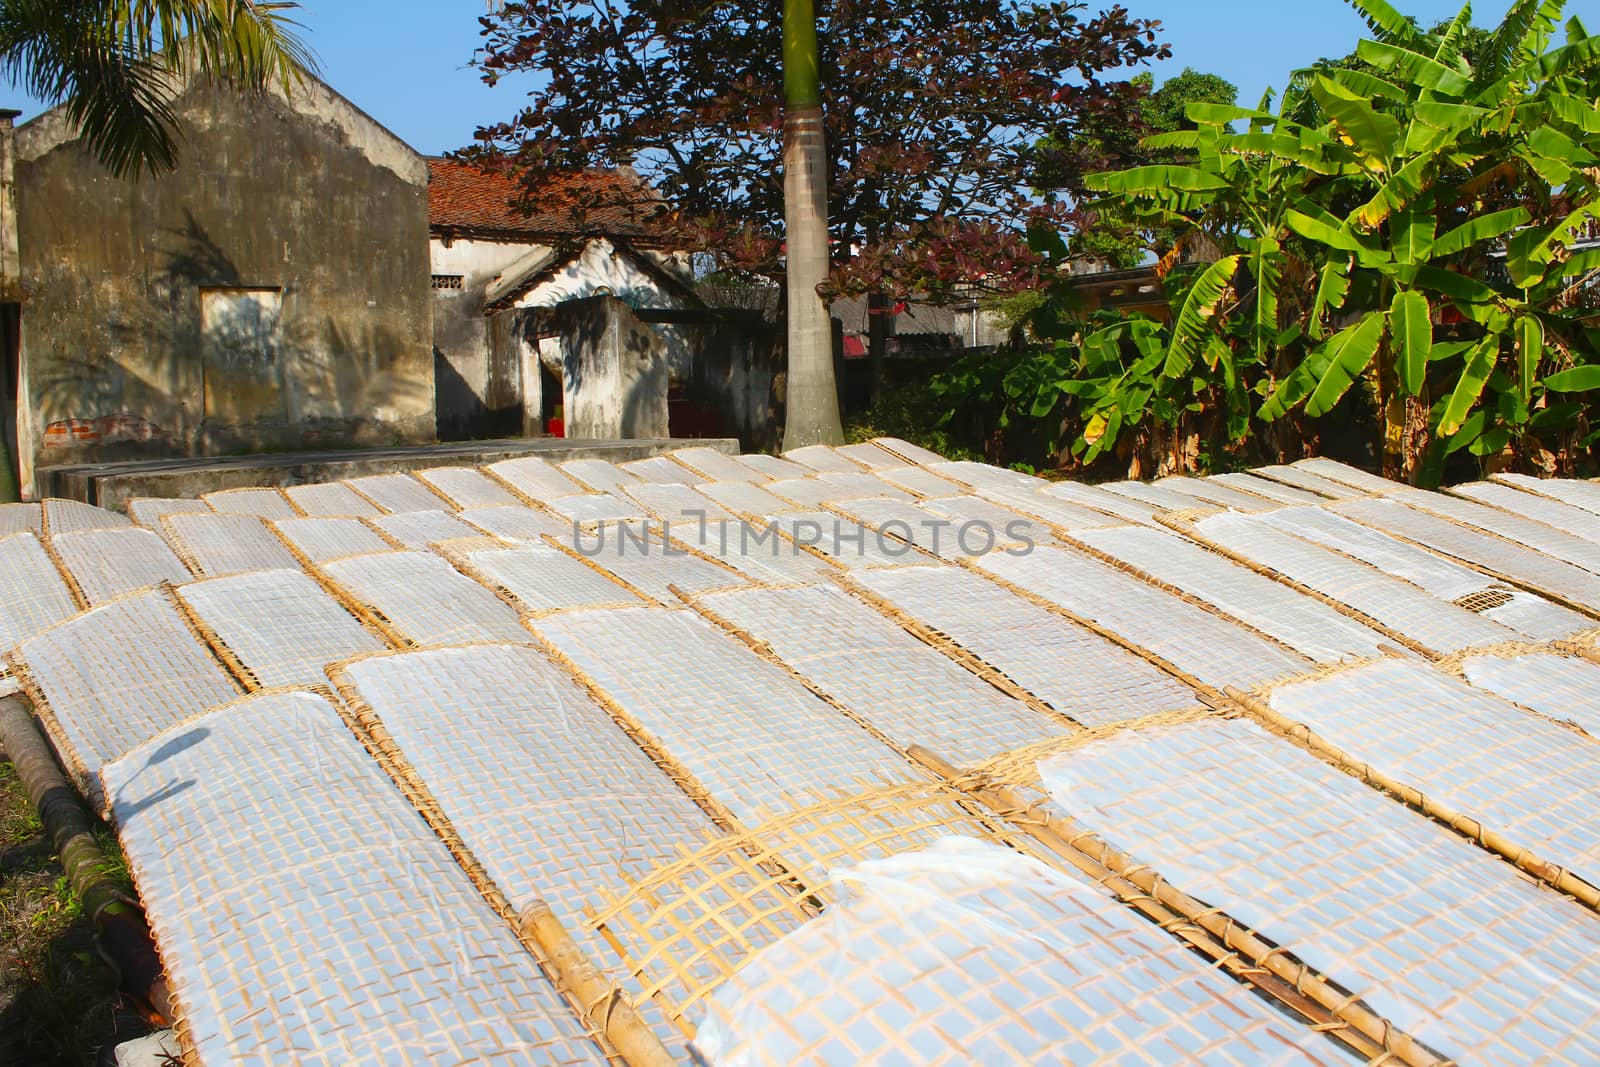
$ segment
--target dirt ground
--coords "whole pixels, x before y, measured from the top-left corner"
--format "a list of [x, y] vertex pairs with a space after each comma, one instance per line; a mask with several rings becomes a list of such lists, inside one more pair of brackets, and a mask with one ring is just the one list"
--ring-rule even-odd
[[96, 954], [91, 927], [68, 890], [65, 876], [10, 763], [0, 759], [0, 1066], [45, 1067], [94, 1064], [99, 1050], [114, 1030], [115, 976]]

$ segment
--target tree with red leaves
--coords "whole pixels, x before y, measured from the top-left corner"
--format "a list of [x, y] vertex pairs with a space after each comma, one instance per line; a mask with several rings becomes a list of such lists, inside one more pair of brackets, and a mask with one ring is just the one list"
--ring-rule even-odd
[[[835, 292], [936, 295], [965, 284], [1009, 292], [1034, 285], [1040, 261], [1027, 248], [1026, 230], [1033, 222], [1068, 227], [1082, 175], [1124, 163], [1104, 151], [1138, 124], [1142, 88], [1112, 75], [1168, 54], [1152, 21], [1135, 19], [1121, 6], [1094, 15], [1076, 0], [821, 0], [817, 3], [833, 261], [828, 287]], [[782, 1], [690, 3], [673, 0], [524, 0], [482, 19], [484, 44], [477, 61], [488, 82], [527, 71], [535, 80], [526, 107], [510, 121], [480, 129], [471, 157], [501, 161], [521, 174], [531, 202], [550, 175], [579, 168], [633, 166], [669, 206], [682, 246], [713, 253], [726, 268], [776, 279], [783, 268]], [[1052, 174], [1062, 187], [1040, 194], [1029, 180], [1040, 173]]]

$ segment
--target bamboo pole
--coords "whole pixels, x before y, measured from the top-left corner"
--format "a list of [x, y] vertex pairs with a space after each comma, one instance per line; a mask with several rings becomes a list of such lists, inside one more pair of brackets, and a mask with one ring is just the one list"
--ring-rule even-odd
[[152, 1021], [164, 1025], [173, 1021], [174, 1011], [163, 968], [141, 906], [118, 884], [104, 875], [108, 859], [93, 836], [93, 822], [84, 809], [75, 790], [61, 772], [47, 742], [42, 737], [22, 696], [0, 697], [0, 745], [13, 766], [39, 816], [55, 854], [59, 857], [74, 895], [96, 927], [98, 944], [118, 972], [121, 991]]
[[[1099, 872], [1105, 871], [1138, 890], [1136, 895], [1117, 894], [1147, 915], [1153, 915], [1149, 905], [1140, 906], [1145, 897], [1197, 927], [1231, 953], [1236, 953], [1314, 1006], [1313, 1011], [1295, 1005], [1313, 1018], [1324, 1013], [1361, 1037], [1351, 1046], [1379, 1062], [1389, 1057], [1409, 1067], [1432, 1067], [1453, 1062], [1441, 1057], [1303, 963], [1290, 957], [1284, 948], [1269, 943], [1221, 912], [1174, 888], [1150, 868], [1137, 863], [1062, 816], [1050, 812], [1005, 785], [974, 779], [929, 750], [914, 746], [912, 756], [1029, 833], [1052, 852], [1098, 881], [1107, 881]], [[1336, 1035], [1348, 1041], [1350, 1036], [1328, 1027]], [[1274, 992], [1283, 986], [1265, 985], [1265, 991]], [[1182, 928], [1168, 928], [1191, 940]], [[1115, 882], [1107, 882], [1109, 888], [1118, 891]]]
[[1321, 759], [1395, 797], [1506, 860], [1518, 868], [1595, 910], [1600, 910], [1600, 889], [1556, 864], [1545, 860], [1496, 831], [1410, 786], [1354, 758], [1343, 750], [1318, 737], [1307, 725], [1294, 722], [1257, 697], [1230, 687], [1225, 694], [1264, 727], [1297, 743]]
[[629, 1067], [672, 1067], [676, 1062], [658, 1037], [640, 1017], [631, 1001], [599, 972], [546, 902], [536, 899], [523, 910], [517, 920], [519, 934], [540, 947], [551, 969], [570, 994], [582, 1007], [588, 1022], [601, 1031]]

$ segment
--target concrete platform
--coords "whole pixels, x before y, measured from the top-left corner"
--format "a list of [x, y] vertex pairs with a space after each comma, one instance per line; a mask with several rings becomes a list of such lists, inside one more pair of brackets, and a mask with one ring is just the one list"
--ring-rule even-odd
[[588, 457], [623, 462], [690, 446], [710, 447], [736, 456], [740, 450], [737, 438], [600, 440], [539, 438], [462, 442], [390, 448], [150, 460], [41, 468], [37, 473], [39, 495], [77, 500], [121, 511], [129, 499], [139, 497], [195, 497], [203, 493], [232, 488], [271, 487], [331, 481], [358, 476], [457, 465], [481, 465], [524, 456], [537, 456], [555, 464]]

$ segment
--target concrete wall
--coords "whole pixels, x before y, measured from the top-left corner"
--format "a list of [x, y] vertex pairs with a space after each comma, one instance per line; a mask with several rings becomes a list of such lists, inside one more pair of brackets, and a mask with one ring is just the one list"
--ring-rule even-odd
[[630, 306], [615, 297], [598, 296], [564, 303], [554, 313], [560, 339], [566, 431], [568, 438], [593, 439], [669, 437], [668, 401], [669, 375], [666, 339], [636, 318]]
[[193, 456], [269, 448], [421, 442], [434, 437], [434, 398], [425, 162], [420, 156], [325, 86], [315, 83], [285, 96], [252, 99], [196, 81], [173, 101], [184, 132], [179, 166], [167, 175], [130, 182], [112, 178], [91, 158], [57, 109], [17, 129], [17, 194], [23, 285], [21, 435], [24, 467], [157, 455]]

